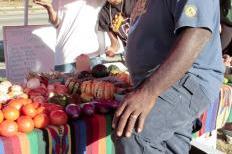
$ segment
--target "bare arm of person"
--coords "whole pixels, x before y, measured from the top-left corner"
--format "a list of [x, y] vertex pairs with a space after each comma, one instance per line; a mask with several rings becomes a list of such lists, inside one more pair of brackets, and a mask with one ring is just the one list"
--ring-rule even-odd
[[47, 1], [39, 0], [33, 0], [34, 3], [43, 7], [47, 10], [49, 18], [49, 20], [53, 26], [57, 28], [59, 25], [59, 19], [57, 15], [57, 13], [52, 6], [51, 3], [45, 2]]
[[170, 54], [166, 59], [154, 73], [150, 78], [146, 80], [142, 86], [138, 89], [129, 94], [125, 99], [122, 104], [117, 110], [114, 116], [113, 120], [112, 127], [115, 128], [118, 136], [122, 136], [123, 134], [127, 137], [130, 137], [134, 127], [139, 134], [143, 129], [145, 120], [147, 116], [153, 108], [158, 97], [161, 94], [170, 87], [178, 80], [182, 78], [186, 72], [190, 69], [192, 65], [199, 55], [204, 47], [211, 37], [211, 33], [208, 29], [200, 28], [189, 28], [191, 27], [183, 29], [179, 36], [171, 49]]
[[110, 57], [113, 57], [117, 51], [118, 51], [120, 46], [117, 36], [111, 32], [107, 32], [108, 35], [110, 39], [111, 44], [109, 48], [108, 46], [106, 50], [106, 55]]

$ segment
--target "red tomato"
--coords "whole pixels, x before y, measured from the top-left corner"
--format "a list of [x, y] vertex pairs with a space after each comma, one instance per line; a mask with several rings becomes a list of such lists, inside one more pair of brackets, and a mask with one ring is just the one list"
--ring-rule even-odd
[[28, 104], [22, 107], [22, 113], [27, 116], [29, 116], [33, 118], [35, 115], [36, 117], [37, 111], [36, 113], [36, 109], [33, 104], [33, 103], [29, 104]]
[[44, 106], [46, 110], [46, 112], [50, 113], [52, 111], [61, 110], [65, 109], [61, 106], [56, 104], [48, 103], [43, 103], [42, 106]]
[[23, 98], [16, 98], [18, 99], [14, 99], [10, 100], [9, 105], [10, 106], [14, 107], [19, 110], [20, 110], [22, 106], [28, 104], [32, 103], [32, 100], [31, 99]]
[[9, 106], [5, 107], [2, 111], [3, 111], [4, 118], [7, 120], [9, 120], [13, 121], [18, 119], [19, 115], [20, 115], [19, 110], [16, 109], [16, 108]]
[[42, 96], [36, 96], [33, 98], [33, 102], [44, 103], [45, 102], [45, 98]]
[[4, 116], [2, 111], [0, 109], [0, 123], [2, 123], [4, 119]]
[[46, 108], [42, 106], [40, 106], [40, 107], [36, 109], [36, 111], [37, 115], [42, 113], [46, 113]]
[[63, 125], [67, 123], [68, 119], [68, 117], [66, 113], [62, 110], [58, 110], [54, 111], [51, 111], [49, 118], [50, 116], [50, 120], [51, 124], [59, 126], [59, 125]]
[[46, 128], [49, 123], [49, 118], [46, 114], [42, 113], [43, 114], [39, 114], [35, 116], [33, 120], [36, 128]]
[[33, 107], [36, 109], [40, 107], [41, 105], [42, 104], [38, 102], [34, 102], [33, 104], [32, 102]]
[[34, 123], [31, 117], [27, 116], [22, 116], [17, 119], [18, 129], [19, 131], [24, 133], [28, 133], [32, 131], [33, 131], [34, 127]]
[[23, 105], [23, 101], [22, 103], [21, 99], [12, 99], [8, 104], [8, 106], [16, 108], [18, 110], [20, 110]]
[[0, 135], [7, 137], [10, 137], [16, 135], [18, 131], [18, 126], [16, 122], [8, 120], [3, 121], [0, 125]]
[[55, 88], [55, 93], [60, 94], [60, 95], [64, 94], [68, 92], [67, 87], [64, 85], [58, 84], [60, 85], [56, 85]]
[[30, 99], [28, 99], [24, 101], [24, 105], [26, 105], [32, 103], [32, 100]]
[[41, 87], [34, 89], [30, 90], [28, 94], [32, 97], [39, 96], [46, 96], [47, 94], [47, 89], [43, 87], [39, 86]]

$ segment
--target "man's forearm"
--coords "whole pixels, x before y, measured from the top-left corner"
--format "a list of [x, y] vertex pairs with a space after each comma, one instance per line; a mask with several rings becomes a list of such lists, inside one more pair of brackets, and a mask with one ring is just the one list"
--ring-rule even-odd
[[119, 47], [119, 42], [117, 36], [115, 36], [112, 32], [108, 32], [109, 38], [110, 38], [111, 46], [112, 47], [116, 49], [120, 48]]
[[54, 27], [58, 27], [59, 25], [59, 19], [57, 15], [57, 13], [53, 8], [52, 6], [48, 6], [47, 9], [48, 14], [49, 18], [49, 20]]
[[167, 58], [154, 73], [149, 79], [145, 81], [145, 82], [141, 88], [142, 88], [148, 92], [148, 94], [155, 98], [159, 96], [172, 85], [178, 80], [182, 78], [186, 72], [190, 69], [192, 65], [199, 55], [206, 44], [209, 40], [211, 36], [211, 32], [208, 30], [201, 28], [185, 28], [177, 39], [172, 48], [170, 54]]

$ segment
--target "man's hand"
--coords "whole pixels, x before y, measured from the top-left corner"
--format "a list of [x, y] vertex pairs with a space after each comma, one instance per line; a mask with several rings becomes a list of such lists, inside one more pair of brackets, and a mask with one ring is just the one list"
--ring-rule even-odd
[[116, 53], [118, 50], [118, 48], [116, 47], [109, 46], [111, 47], [107, 47], [106, 50], [106, 55], [109, 57], [114, 57]]
[[50, 5], [52, 4], [43, 0], [33, 0], [34, 3], [43, 7], [47, 10], [49, 18], [49, 20], [53, 26], [57, 28], [59, 25], [59, 19], [55, 10], [54, 10], [52, 5]]
[[110, 57], [114, 57], [116, 52], [118, 51], [120, 47], [119, 42], [117, 37], [114, 33], [110, 32], [107, 33], [110, 39], [111, 45], [110, 46], [106, 48], [106, 55]]
[[47, 9], [52, 6], [51, 5], [51, 4], [45, 1], [41, 0], [33, 0], [34, 3], [43, 7]]
[[112, 124], [112, 127], [116, 129], [117, 136], [121, 136], [124, 134], [126, 137], [130, 137], [132, 132], [134, 128], [139, 133], [143, 130], [146, 117], [150, 112], [154, 105], [157, 97], [152, 96], [152, 95], [143, 88], [142, 88], [130, 93], [125, 99], [122, 104], [117, 110], [114, 116]]

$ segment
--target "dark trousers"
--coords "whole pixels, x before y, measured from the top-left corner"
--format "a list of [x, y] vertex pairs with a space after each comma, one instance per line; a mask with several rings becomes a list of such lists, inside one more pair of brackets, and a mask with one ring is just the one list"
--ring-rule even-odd
[[146, 120], [144, 130], [140, 133], [133, 132], [133, 135], [129, 138], [124, 137], [122, 138], [118, 138], [114, 135], [111, 136], [115, 144], [116, 154], [159, 154], [163, 153], [172, 154], [185, 154], [189, 153], [190, 147], [190, 143], [192, 135], [192, 131], [193, 121], [207, 109], [210, 105], [210, 101], [205, 93], [205, 89], [199, 83], [199, 79], [192, 75], [187, 75], [184, 77], [159, 97], [154, 107], [148, 116]]

